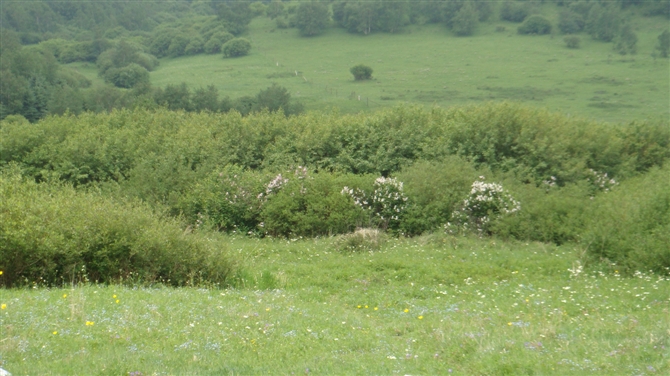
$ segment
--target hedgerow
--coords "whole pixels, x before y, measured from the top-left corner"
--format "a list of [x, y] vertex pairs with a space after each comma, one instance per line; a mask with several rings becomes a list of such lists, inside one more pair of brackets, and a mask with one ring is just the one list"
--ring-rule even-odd
[[8, 287], [33, 284], [50, 286], [84, 282], [108, 283], [115, 282], [126, 282], [146, 284], [157, 283], [176, 286], [205, 284], [225, 285], [236, 270], [235, 261], [228, 255], [226, 246], [212, 233], [185, 230], [183, 224], [177, 219], [163, 215], [140, 202], [119, 202], [98, 193], [78, 191], [66, 184], [55, 182], [38, 184], [21, 176], [13, 167], [0, 172], [0, 268], [3, 272], [0, 285]]
[[[107, 195], [136, 198], [154, 207], [165, 207], [174, 216], [182, 216], [194, 228], [210, 228], [267, 236], [313, 236], [348, 233], [360, 227], [376, 227], [407, 235], [439, 230], [448, 222], [468, 225], [478, 234], [558, 243], [581, 242], [603, 259], [618, 259], [607, 252], [636, 242], [614, 237], [606, 242], [596, 228], [606, 228], [613, 215], [603, 223], [592, 220], [608, 212], [605, 197], [620, 197], [626, 181], [663, 167], [670, 156], [670, 129], [666, 121], [645, 121], [615, 125], [572, 118], [507, 102], [447, 109], [405, 106], [369, 114], [341, 115], [336, 112], [314, 112], [288, 117], [281, 113], [262, 112], [243, 116], [236, 112], [221, 114], [142, 109], [114, 111], [110, 113], [52, 116], [34, 124], [9, 119], [0, 123], [0, 165], [16, 164], [26, 177], [38, 182], [58, 180], [82, 188], [95, 188]], [[520, 210], [505, 206], [488, 207], [480, 213], [465, 203], [479, 175], [487, 176], [486, 183], [502, 187], [503, 196], [519, 202]], [[654, 231], [645, 232], [634, 225], [651, 243], [657, 244]], [[625, 259], [637, 252], [615, 251]], [[456, 222], [455, 210], [464, 215]]]

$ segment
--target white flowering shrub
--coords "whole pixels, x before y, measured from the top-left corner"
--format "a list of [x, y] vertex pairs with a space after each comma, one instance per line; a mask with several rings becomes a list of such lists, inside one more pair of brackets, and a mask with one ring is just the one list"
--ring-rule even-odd
[[479, 179], [473, 182], [469, 196], [462, 203], [460, 209], [456, 210], [452, 213], [452, 221], [445, 224], [445, 230], [449, 233], [455, 233], [470, 230], [476, 230], [481, 234], [488, 233], [489, 225], [492, 219], [502, 215], [508, 215], [516, 212], [520, 210], [520, 203], [513, 198], [499, 183], [486, 183], [484, 176], [480, 176]]
[[593, 186], [597, 191], [609, 192], [614, 187], [619, 184], [615, 179], [608, 177], [608, 173], [599, 172], [589, 168], [587, 175], [587, 179]]
[[406, 208], [406, 203], [408, 199], [403, 192], [403, 183], [394, 178], [378, 177], [374, 183], [374, 190], [371, 194], [367, 194], [364, 190], [358, 189], [352, 189], [345, 186], [341, 192], [352, 197], [356, 205], [369, 211], [382, 228], [387, 228], [396, 229], [399, 225], [401, 216]]

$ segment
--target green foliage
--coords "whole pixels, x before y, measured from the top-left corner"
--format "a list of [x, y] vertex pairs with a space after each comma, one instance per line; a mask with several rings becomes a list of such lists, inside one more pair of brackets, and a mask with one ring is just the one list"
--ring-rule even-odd
[[263, 91], [262, 89], [256, 96], [253, 108], [255, 111], [266, 110], [273, 112], [282, 110], [287, 115], [295, 115], [302, 112], [302, 105], [298, 103], [291, 103], [291, 96], [287, 89], [284, 87], [274, 84]]
[[659, 35], [657, 39], [658, 41], [656, 47], [655, 45], [655, 49], [659, 51], [660, 56], [666, 58], [669, 56], [670, 50], [670, 31], [666, 30], [664, 32]]
[[535, 34], [539, 35], [550, 34], [552, 27], [550, 21], [543, 17], [538, 15], [534, 15], [525, 19], [524, 23], [517, 29], [519, 34]]
[[156, 90], [154, 94], [154, 98], [157, 104], [164, 106], [171, 110], [179, 110], [190, 111], [192, 106], [191, 103], [191, 93], [186, 83], [182, 83], [179, 85], [168, 85], [162, 90]]
[[221, 47], [226, 43], [234, 38], [233, 34], [226, 32], [218, 32], [213, 34], [205, 44], [203, 48], [205, 52], [209, 54], [213, 54], [221, 52]]
[[571, 9], [562, 11], [559, 15], [559, 21], [557, 26], [562, 33], [567, 34], [572, 34], [580, 32], [584, 29], [586, 22], [586, 14], [579, 13]]
[[440, 227], [450, 220], [451, 214], [468, 194], [471, 184], [480, 174], [469, 162], [455, 156], [451, 156], [439, 161], [419, 161], [405, 168], [397, 174], [397, 178], [404, 182], [404, 191], [408, 198], [408, 203], [401, 226], [401, 232], [408, 235], [417, 235]]
[[593, 207], [588, 211], [588, 219], [583, 241], [588, 256], [593, 262], [607, 261], [617, 265], [618, 269], [632, 274], [635, 271], [653, 271], [659, 273], [666, 273], [670, 267], [670, 250], [667, 246], [670, 242], [670, 191], [667, 186], [670, 169], [667, 165], [662, 168], [654, 168], [649, 174], [629, 180], [610, 192], [596, 197]]
[[469, 36], [473, 34], [476, 28], [479, 19], [477, 11], [475, 4], [471, 1], [466, 1], [460, 9], [451, 20], [451, 25], [452, 29], [456, 35], [461, 36]]
[[367, 215], [362, 209], [354, 205], [349, 196], [341, 194], [342, 187], [346, 185], [360, 185], [359, 178], [345, 175], [339, 176], [325, 173], [309, 175], [305, 168], [300, 167], [292, 174], [278, 175], [267, 184], [264, 194], [264, 201], [260, 217], [262, 221], [259, 225], [267, 234], [274, 236], [314, 236], [347, 233], [367, 222]]
[[223, 45], [221, 49], [223, 53], [224, 57], [237, 57], [244, 56], [248, 54], [251, 48], [251, 43], [247, 39], [241, 38], [236, 38], [227, 42]]
[[0, 175], [0, 210], [3, 219], [0, 224], [0, 269], [3, 273], [0, 283], [4, 288], [34, 283], [46, 285], [65, 285], [73, 281], [109, 283], [131, 279], [141, 283], [163, 283], [169, 285], [225, 284], [234, 270], [234, 264], [221, 243], [213, 240], [214, 234], [200, 233], [186, 234], [178, 221], [164, 216], [139, 203], [120, 203], [96, 193], [79, 192], [68, 186], [57, 184], [36, 184], [11, 171], [3, 171]]
[[389, 32], [393, 33], [398, 31], [409, 22], [409, 12], [408, 3], [395, 1], [389, 1], [382, 0], [373, 2], [357, 1], [341, 1], [333, 5], [334, 20], [342, 27], [346, 29], [350, 32], [368, 34], [378, 31]]
[[113, 84], [114, 86], [122, 88], [131, 88], [140, 85], [149, 83], [149, 72], [143, 67], [134, 63], [130, 63], [130, 64], [121, 68], [111, 68], [106, 71], [104, 75], [105, 81]]
[[567, 47], [571, 49], [578, 49], [580, 45], [581, 41], [581, 40], [578, 36], [570, 35], [565, 37], [564, 36], [564, 41]]
[[503, 216], [496, 219], [491, 224], [490, 229], [493, 234], [504, 238], [523, 239], [547, 243], [562, 244], [569, 242], [579, 242], [587, 219], [585, 213], [591, 203], [591, 191], [587, 184], [572, 184], [559, 188], [551, 178], [538, 187], [534, 185], [518, 185], [511, 187], [512, 194], [523, 204], [522, 209], [512, 216]]
[[330, 18], [328, 6], [325, 2], [302, 2], [298, 7], [295, 16], [295, 23], [302, 36], [314, 36], [322, 33], [327, 26]]
[[259, 227], [261, 210], [263, 202], [259, 197], [263, 197], [269, 178], [267, 174], [251, 171], [246, 171], [236, 165], [227, 165], [222, 170], [210, 173], [207, 177], [196, 182], [179, 197], [179, 201], [176, 207], [186, 218], [189, 222], [199, 226], [209, 227], [220, 231], [233, 232], [239, 232], [243, 234], [263, 232], [263, 229]]
[[586, 30], [594, 39], [605, 42], [611, 42], [620, 32], [622, 21], [621, 13], [619, 9], [616, 5], [611, 5], [604, 7], [597, 3], [590, 8], [586, 24]]
[[452, 212], [451, 219], [445, 226], [447, 233], [456, 235], [462, 232], [472, 231], [477, 233], [481, 236], [491, 234], [491, 223], [501, 218], [513, 215], [521, 210], [521, 205], [500, 183], [485, 183], [485, 176], [480, 176], [472, 185], [469, 193], [456, 210]]
[[508, 1], [502, 4], [500, 11], [500, 18], [503, 20], [518, 23], [523, 22], [529, 13], [529, 8], [526, 3], [518, 2]]
[[637, 53], [637, 45], [638, 37], [629, 24], [625, 24], [622, 28], [619, 36], [614, 47], [617, 52], [622, 55], [630, 54], [633, 55]]
[[352, 74], [353, 75], [356, 81], [368, 80], [372, 78], [373, 69], [371, 67], [361, 64], [360, 64], [350, 68], [351, 75]]
[[148, 71], [154, 70], [159, 64], [158, 59], [154, 56], [149, 54], [143, 53], [139, 47], [123, 40], [122, 40], [113, 48], [107, 50], [99, 55], [96, 63], [99, 75], [104, 77], [111, 68], [123, 68], [127, 67], [131, 64], [136, 64]]
[[266, 10], [266, 14], [270, 19], [274, 19], [284, 15], [285, 11], [284, 10], [284, 5], [282, 1], [280, 0], [272, 0], [267, 6]]
[[246, 31], [249, 23], [253, 17], [253, 14], [248, 2], [240, 2], [232, 1], [230, 2], [220, 2], [216, 3], [216, 9], [218, 17], [224, 24], [228, 31], [235, 35], [239, 35]]

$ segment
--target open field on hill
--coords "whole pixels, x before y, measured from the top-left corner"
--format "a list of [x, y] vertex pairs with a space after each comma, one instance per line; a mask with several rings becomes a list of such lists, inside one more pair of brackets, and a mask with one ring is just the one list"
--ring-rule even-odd
[[61, 289], [0, 289], [1, 367], [15, 374], [107, 374], [111, 375], [242, 374], [350, 374], [637, 375], [667, 374], [670, 369], [668, 354], [670, 350], [670, 280], [656, 275], [619, 276], [616, 268], [583, 272], [579, 265], [580, 249], [541, 244], [433, 235], [412, 239], [391, 239], [377, 251], [344, 252], [338, 249], [338, 238], [267, 240], [230, 237], [227, 242], [246, 266], [234, 289], [154, 288], [92, 285]]
[[[214, 84], [223, 96], [234, 98], [244, 95], [253, 95], [274, 83], [287, 87], [292, 96], [305, 104], [307, 109], [339, 108], [344, 112], [366, 111], [406, 102], [445, 106], [485, 101], [510, 100], [523, 102], [565, 113], [613, 122], [668, 115], [670, 76], [667, 59], [655, 59], [650, 56], [657, 36], [668, 24], [661, 18], [637, 18], [633, 20], [639, 38], [637, 55], [622, 56], [613, 51], [612, 44], [595, 41], [585, 34], [581, 35], [581, 49], [567, 49], [562, 35], [524, 36], [516, 34], [517, 24], [502, 22], [481, 24], [475, 36], [459, 38], [452, 35], [441, 25], [410, 26], [400, 34], [379, 33], [366, 36], [352, 35], [339, 28], [329, 28], [324, 35], [311, 38], [299, 37], [296, 29], [276, 29], [274, 23], [266, 18], [257, 18], [252, 22], [247, 36], [253, 43], [251, 55], [242, 58], [224, 59], [218, 54], [162, 59], [161, 64], [151, 75], [152, 85], [161, 86], [186, 82], [193, 88]], [[355, 82], [349, 72], [350, 67], [361, 62], [374, 68], [373, 81]], [[94, 65], [74, 64], [91, 79], [96, 79]], [[496, 26], [504, 27], [505, 31], [497, 33]]]

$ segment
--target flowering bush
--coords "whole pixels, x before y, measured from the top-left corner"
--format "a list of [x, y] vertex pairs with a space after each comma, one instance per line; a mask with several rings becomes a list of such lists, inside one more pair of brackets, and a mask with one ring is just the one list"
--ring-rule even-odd
[[448, 222], [445, 226], [446, 231], [450, 233], [471, 229], [475, 229], [480, 233], [489, 232], [489, 225], [492, 219], [501, 215], [505, 215], [514, 213], [520, 210], [520, 203], [513, 198], [508, 192], [504, 190], [501, 184], [495, 183], [486, 183], [484, 176], [480, 176], [473, 184], [469, 195], [462, 203], [460, 209], [452, 212], [452, 222]]
[[596, 171], [592, 169], [589, 169], [587, 175], [587, 180], [592, 184], [596, 191], [608, 192], [615, 186], [619, 184], [615, 179], [608, 177], [608, 174]]
[[371, 213], [382, 228], [389, 228], [396, 229], [400, 222], [400, 218], [406, 207], [407, 198], [403, 192], [403, 183], [394, 178], [379, 177], [375, 180], [373, 193], [369, 196], [364, 190], [358, 189], [352, 189], [345, 186], [340, 193], [350, 195], [354, 200], [355, 205], [367, 210]]

